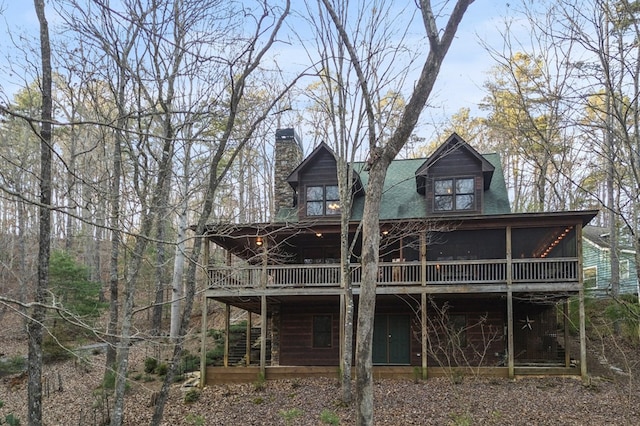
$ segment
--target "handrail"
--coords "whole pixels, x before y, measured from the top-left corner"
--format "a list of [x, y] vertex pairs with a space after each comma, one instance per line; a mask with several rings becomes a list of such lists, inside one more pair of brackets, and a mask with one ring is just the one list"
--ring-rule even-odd
[[[459, 284], [507, 284], [507, 267], [511, 266], [513, 283], [570, 282], [578, 282], [578, 258], [546, 258], [544, 259], [514, 259], [510, 263], [505, 259], [430, 261], [426, 263], [426, 277], [425, 281], [426, 285]], [[340, 287], [340, 264], [285, 264], [281, 265], [268, 265], [263, 276], [263, 267], [250, 265], [236, 266], [213, 265], [209, 267], [209, 287], [233, 288], [332, 287]], [[422, 285], [422, 265], [418, 260], [408, 262], [379, 262], [377, 282], [379, 286], [387, 286], [402, 285], [407, 286]], [[361, 264], [350, 264], [352, 284], [357, 287], [361, 281]], [[266, 283], [261, 282], [266, 275]]]

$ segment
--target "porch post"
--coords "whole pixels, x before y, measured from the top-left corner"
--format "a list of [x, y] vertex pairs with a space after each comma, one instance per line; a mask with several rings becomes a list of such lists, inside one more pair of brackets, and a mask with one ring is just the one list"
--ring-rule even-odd
[[341, 371], [343, 366], [342, 363], [344, 358], [345, 344], [345, 330], [344, 330], [346, 318], [346, 308], [345, 304], [346, 302], [346, 298], [344, 293], [344, 289], [342, 289], [340, 294], [339, 303], [340, 304], [339, 311], [339, 362], [339, 368]]
[[[200, 369], [200, 387], [203, 388], [206, 384], [206, 349], [207, 327], [208, 301], [206, 290], [203, 294], [202, 314], [201, 335], [201, 346]], [[204, 260], [207, 273], [206, 276], [206, 289], [210, 287], [209, 262], [210, 253], [209, 240], [208, 238], [204, 238], [203, 245], [204, 243]]]
[[225, 303], [225, 338], [224, 343], [223, 366], [228, 367], [229, 356], [230, 336], [229, 337], [230, 331], [230, 305]]
[[246, 340], [245, 361], [245, 365], [248, 366], [250, 365], [251, 349], [251, 332], [252, 326], [251, 311], [247, 311], [248, 319], [247, 317], [246, 332]]
[[263, 294], [261, 297], [261, 325], [260, 348], [260, 371], [261, 377], [266, 378], [266, 352], [267, 322], [267, 300], [266, 295]]
[[205, 291], [203, 295], [202, 313], [201, 314], [202, 318], [201, 333], [201, 346], [200, 369], [200, 387], [203, 388], [206, 384], [206, 349], [207, 327], [208, 300], [208, 299]]
[[[266, 378], [266, 352], [267, 328], [268, 324], [267, 315], [267, 298], [265, 293], [261, 297], [261, 314], [260, 355], [260, 373], [262, 378]], [[262, 262], [261, 285], [265, 292], [266, 292], [268, 276], [267, 268], [268, 260], [268, 242], [266, 238], [263, 242], [262, 251]]]
[[513, 281], [512, 272], [512, 228], [507, 225], [506, 232], [506, 262], [507, 298], [507, 341], [508, 363], [508, 374], [509, 378], [514, 378], [515, 374], [514, 359], [514, 334], [513, 311], [512, 279]]
[[585, 314], [584, 295], [584, 290], [581, 288], [579, 291], [579, 318], [580, 340], [580, 367], [581, 377], [583, 381], [587, 381], [587, 367], [586, 344]]
[[579, 286], [579, 319], [580, 341], [580, 363], [581, 377], [584, 382], [588, 379], [587, 374], [586, 336], [586, 330], [585, 323], [586, 319], [585, 310], [585, 298], [583, 281], [582, 248], [582, 224], [578, 223], [575, 228], [576, 232], [577, 253], [578, 261], [578, 266], [577, 270]]
[[570, 338], [569, 327], [569, 300], [568, 298], [563, 301], [563, 321], [564, 335], [565, 357], [565, 367], [568, 368], [570, 367], [570, 349], [568, 343]]
[[[427, 294], [424, 288], [421, 294], [421, 363], [422, 371], [421, 375], [423, 379], [427, 379], [428, 373], [428, 334], [427, 323], [428, 319], [427, 312]], [[427, 283], [427, 260], [426, 231], [422, 231], [420, 235], [421, 259], [421, 283], [423, 287], [426, 287]]]

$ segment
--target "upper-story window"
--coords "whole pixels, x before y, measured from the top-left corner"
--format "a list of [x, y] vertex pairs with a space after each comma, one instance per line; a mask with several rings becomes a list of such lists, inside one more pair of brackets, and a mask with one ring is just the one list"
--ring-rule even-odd
[[327, 185], [325, 186], [307, 186], [306, 191], [306, 212], [307, 216], [337, 215], [341, 213], [341, 207], [339, 197], [338, 185]]
[[470, 210], [475, 210], [475, 182], [473, 177], [465, 177], [463, 178], [455, 178], [439, 179], [434, 181], [434, 210], [439, 211]]

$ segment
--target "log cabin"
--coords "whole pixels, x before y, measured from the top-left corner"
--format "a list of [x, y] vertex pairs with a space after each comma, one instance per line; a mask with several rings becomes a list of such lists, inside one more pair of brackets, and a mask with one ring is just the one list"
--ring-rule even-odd
[[[380, 212], [381, 239], [373, 345], [374, 377], [425, 377], [462, 372], [510, 377], [533, 374], [586, 376], [586, 354], [581, 230], [598, 211], [511, 213], [506, 185], [498, 154], [481, 154], [454, 133], [427, 158], [393, 160], [387, 172]], [[275, 207], [270, 223], [236, 224], [210, 224], [206, 229], [208, 285], [204, 295], [204, 314], [213, 300], [225, 305], [228, 331], [230, 307], [238, 308], [261, 320], [256, 342], [247, 337], [246, 356], [239, 367], [228, 363], [229, 342], [227, 338], [223, 366], [206, 366], [207, 339], [202, 340], [201, 381], [208, 384], [236, 381], [255, 381], [259, 374], [268, 379], [307, 376], [337, 376], [344, 347], [347, 292], [352, 291], [356, 312], [360, 285], [360, 244], [358, 226], [362, 217], [368, 175], [366, 162], [353, 164], [352, 201], [348, 231], [350, 246], [349, 283], [341, 282], [340, 256], [341, 204], [338, 187], [336, 154], [322, 142], [303, 160], [300, 140], [293, 129], [280, 129], [276, 131], [274, 179]], [[259, 357], [251, 357], [250, 347], [259, 348]], [[569, 316], [579, 319], [570, 325]]]

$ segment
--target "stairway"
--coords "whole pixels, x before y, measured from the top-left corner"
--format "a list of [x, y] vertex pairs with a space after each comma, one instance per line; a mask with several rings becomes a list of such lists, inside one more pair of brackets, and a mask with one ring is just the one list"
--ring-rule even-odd
[[[246, 331], [233, 333], [230, 337], [229, 360], [229, 365], [245, 366], [246, 346]], [[260, 350], [260, 328], [255, 327], [251, 329], [251, 364], [259, 364]], [[270, 361], [271, 353], [271, 344], [270, 339], [267, 339], [266, 357], [268, 362]]]

